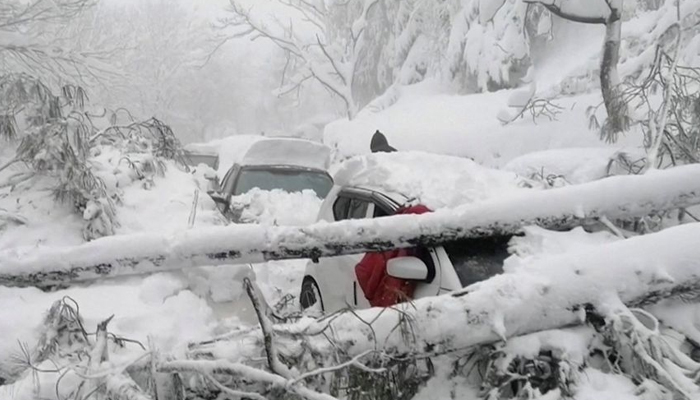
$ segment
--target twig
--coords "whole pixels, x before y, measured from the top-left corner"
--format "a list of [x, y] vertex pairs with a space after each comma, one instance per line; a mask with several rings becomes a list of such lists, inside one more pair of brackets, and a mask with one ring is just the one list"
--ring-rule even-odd
[[0, 172], [9, 167], [15, 163], [21, 160], [17, 159], [19, 158], [14, 158], [12, 159], [6, 163], [4, 165], [0, 166]]
[[199, 190], [197, 187], [194, 192], [192, 205], [190, 214], [188, 220], [188, 228], [192, 228], [194, 226], [196, 217], [198, 200], [199, 194]]
[[356, 367], [366, 372], [377, 373], [381, 373], [385, 371], [385, 368], [370, 368], [358, 361], [366, 355], [376, 352], [373, 350], [368, 350], [354, 357], [350, 360], [341, 364], [334, 366], [322, 368], [302, 374], [297, 378], [289, 382], [290, 385], [293, 385], [308, 378], [319, 375], [340, 370], [352, 366]]
[[605, 216], [601, 216], [599, 219], [601, 223], [602, 223], [614, 234], [620, 238], [624, 239], [628, 237], [616, 226]]
[[200, 372], [200, 374], [206, 378], [215, 386], [220, 390], [225, 393], [232, 396], [243, 398], [247, 398], [261, 400], [267, 400], [267, 398], [257, 393], [245, 392], [234, 390], [227, 387], [222, 384], [217, 380], [210, 374], [205, 372]]
[[267, 383], [279, 388], [284, 389], [292, 393], [310, 400], [339, 400], [332, 396], [314, 391], [299, 384], [293, 385], [289, 385], [289, 381], [281, 376], [239, 363], [233, 363], [226, 360], [187, 360], [183, 361], [173, 361], [162, 363], [158, 369], [162, 372], [188, 372], [216, 374], [224, 374], [243, 377], [250, 380]]

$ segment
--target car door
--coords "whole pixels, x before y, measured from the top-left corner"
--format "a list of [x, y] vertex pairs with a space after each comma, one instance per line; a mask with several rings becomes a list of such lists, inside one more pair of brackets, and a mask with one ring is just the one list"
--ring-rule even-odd
[[[358, 219], [371, 218], [374, 210], [374, 205], [367, 194], [359, 192], [341, 192], [337, 201], [338, 209], [334, 208], [334, 215], [336, 220], [351, 219]], [[366, 302], [364, 295], [357, 282], [355, 268], [365, 254], [352, 254], [343, 256], [339, 263], [343, 272], [343, 290], [346, 304], [357, 308], [362, 301]]]
[[[319, 259], [318, 272], [318, 278], [323, 280], [320, 284], [327, 289], [323, 291], [324, 306], [328, 312], [347, 307], [356, 307], [359, 299], [364, 297], [356, 282], [355, 275], [355, 268], [364, 254], [354, 254]], [[374, 209], [368, 194], [361, 191], [348, 188], [341, 190], [333, 201], [332, 208], [333, 221], [340, 221], [352, 219], [360, 219], [370, 217]]]

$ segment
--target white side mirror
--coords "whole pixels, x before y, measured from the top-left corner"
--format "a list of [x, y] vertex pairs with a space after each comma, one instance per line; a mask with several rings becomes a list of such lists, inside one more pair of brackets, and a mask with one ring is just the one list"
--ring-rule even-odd
[[428, 275], [428, 269], [425, 263], [420, 258], [409, 256], [393, 258], [387, 261], [387, 274], [395, 278], [413, 280], [425, 280]]

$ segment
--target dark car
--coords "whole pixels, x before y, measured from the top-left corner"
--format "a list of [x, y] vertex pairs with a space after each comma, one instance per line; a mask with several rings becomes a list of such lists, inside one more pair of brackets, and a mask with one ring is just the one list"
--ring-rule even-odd
[[261, 140], [253, 144], [240, 162], [231, 167], [222, 180], [217, 191], [210, 194], [223, 214], [230, 220], [236, 222], [241, 222], [240, 217], [243, 210], [231, 206], [231, 197], [242, 195], [255, 188], [262, 190], [272, 190], [279, 189], [290, 193], [311, 190], [315, 192], [318, 197], [324, 199], [333, 186], [333, 180], [327, 171], [330, 160], [330, 149], [326, 146], [318, 143], [300, 139], [284, 138], [272, 138]]

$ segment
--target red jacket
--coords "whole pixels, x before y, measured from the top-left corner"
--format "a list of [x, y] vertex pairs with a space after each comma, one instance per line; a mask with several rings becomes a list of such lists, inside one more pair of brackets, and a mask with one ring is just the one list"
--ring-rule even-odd
[[[367, 253], [355, 268], [355, 270], [358, 282], [371, 306], [376, 307], [387, 307], [406, 300], [411, 299], [416, 285], [416, 281], [405, 280], [389, 276], [386, 271], [387, 261], [392, 258], [404, 256], [410, 256], [414, 254], [414, 249], [409, 248], [378, 252]], [[399, 209], [395, 214], [421, 214], [432, 211], [423, 205], [417, 205]]]

